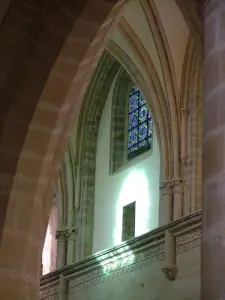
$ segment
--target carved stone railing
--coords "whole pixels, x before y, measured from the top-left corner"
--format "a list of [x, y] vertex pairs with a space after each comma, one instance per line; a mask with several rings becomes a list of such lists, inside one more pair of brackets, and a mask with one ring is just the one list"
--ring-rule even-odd
[[146, 234], [131, 240], [118, 246], [101, 252], [91, 256], [82, 261], [53, 272], [41, 277], [41, 283], [39, 299], [50, 300], [68, 300], [68, 294], [75, 294], [84, 290], [86, 291], [103, 283], [123, 277], [127, 274], [143, 268], [150, 268], [154, 265], [160, 268], [168, 280], [175, 280], [179, 271], [176, 260], [179, 255], [199, 247], [201, 242], [201, 212], [197, 212], [193, 214], [171, 223], [168, 225], [160, 227]]

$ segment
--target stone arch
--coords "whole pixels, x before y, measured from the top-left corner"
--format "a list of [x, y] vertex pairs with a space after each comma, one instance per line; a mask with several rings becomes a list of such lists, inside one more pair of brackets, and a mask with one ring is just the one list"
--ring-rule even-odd
[[[76, 131], [80, 133], [76, 141], [79, 146], [76, 150], [75, 163], [77, 168], [80, 168], [81, 176], [77, 175], [80, 181], [80, 186], [82, 186], [82, 191], [79, 196], [80, 210], [78, 213], [78, 228], [82, 228], [79, 234], [79, 241], [77, 247], [82, 250], [77, 259], [81, 259], [91, 254], [92, 246], [92, 240], [94, 217], [95, 176], [96, 152], [98, 133], [98, 129], [102, 113], [109, 90], [114, 79], [118, 72], [118, 79], [121, 75], [121, 80], [125, 80], [128, 85], [132, 83], [131, 77], [143, 94], [147, 102], [152, 113], [160, 146], [161, 162], [161, 179], [167, 181], [171, 180], [172, 172], [172, 167], [170, 158], [171, 154], [170, 138], [170, 126], [164, 125], [169, 121], [165, 116], [165, 103], [163, 108], [160, 107], [158, 99], [160, 96], [155, 92], [152, 94], [142, 75], [133, 62], [127, 57], [124, 59], [125, 54], [120, 52], [116, 55], [112, 48], [116, 48], [110, 42], [109, 50], [113, 57], [108, 52], [104, 52], [86, 93], [84, 103], [81, 109], [78, 125]], [[160, 219], [163, 219], [163, 208], [161, 207], [160, 212]], [[116, 61], [118, 60], [126, 70], [120, 68], [120, 64]], [[163, 206], [163, 199], [159, 206]], [[109, 75], [113, 71], [113, 76]], [[155, 88], [153, 84], [153, 92]], [[164, 135], [168, 135], [166, 139]], [[153, 74], [154, 78], [157, 75]], [[114, 93], [116, 88], [115, 86]]]
[[[148, 86], [144, 84], [145, 80], [141, 78], [141, 73], [137, 76], [138, 71], [133, 62], [128, 59], [125, 64], [121, 54], [117, 58], [109, 46], [109, 50], [116, 59], [111, 56], [108, 52], [104, 52], [102, 56], [86, 93], [84, 103], [81, 109], [78, 125], [75, 130], [77, 134], [76, 144], [80, 146], [75, 149], [75, 158], [74, 162], [78, 171], [75, 176], [79, 182], [78, 184], [80, 192], [75, 199], [79, 198], [79, 202], [78, 223], [77, 227], [81, 228], [78, 239], [77, 248], [81, 250], [77, 257], [78, 261], [91, 254], [92, 246], [93, 218], [94, 214], [95, 176], [96, 152], [98, 133], [98, 129], [102, 113], [109, 90], [114, 78], [120, 68], [119, 77], [131, 85], [132, 79], [140, 87], [141, 91], [144, 91], [143, 96], [147, 95], [147, 100], [153, 114], [153, 118], [157, 125], [156, 128], [157, 135], [161, 144], [165, 147], [162, 152], [166, 154], [167, 158], [165, 156], [161, 165], [161, 175], [163, 180], [169, 180], [167, 176], [173, 172], [169, 171], [168, 175], [164, 175], [171, 167], [169, 158], [171, 151], [166, 150], [171, 148], [167, 142], [170, 135], [168, 130], [169, 126], [162, 124], [169, 121], [161, 115], [166, 110], [160, 110], [158, 106], [153, 104], [158, 102], [156, 95], [154, 103], [150, 100], [152, 96]], [[169, 137], [165, 140], [165, 135], [160, 136], [157, 124], [161, 124], [161, 132], [167, 132]], [[126, 68], [127, 71], [121, 68], [117, 60]], [[154, 117], [154, 111], [157, 111], [158, 118]], [[134, 68], [127, 67], [132, 65]], [[126, 73], [128, 72], [131, 76]]]
[[168, 181], [172, 179], [171, 149], [170, 142], [170, 130], [169, 121], [166, 117], [166, 113], [164, 107], [163, 108], [158, 100], [157, 102], [158, 97], [154, 87], [151, 83], [147, 83], [141, 72], [127, 54], [113, 42], [110, 42], [108, 46], [109, 51], [120, 63], [141, 91], [145, 98], [151, 111], [154, 120], [155, 128], [159, 142], [160, 147], [161, 165], [161, 181]]
[[98, 129], [105, 104], [112, 83], [121, 65], [106, 51], [104, 51], [97, 68], [86, 92], [83, 106], [81, 110], [77, 131], [82, 133], [78, 138], [77, 142], [80, 146], [77, 151], [75, 160], [76, 166], [80, 166], [81, 174], [80, 178], [82, 189], [80, 196], [80, 210], [78, 216], [79, 225], [77, 227], [82, 229], [79, 233], [79, 241], [78, 243], [80, 250], [79, 260], [85, 257], [92, 253], [92, 243], [94, 212], [95, 180], [96, 157], [96, 153], [98, 134]]
[[[51, 205], [51, 198], [60, 167], [60, 160], [65, 149], [73, 121], [82, 103], [82, 94], [87, 84], [105, 43], [109, 31], [115, 24], [114, 20], [121, 9], [124, 1], [66, 1], [40, 1], [34, 4], [26, 1], [13, 2], [7, 11], [1, 24], [0, 41], [1, 45], [0, 56], [6, 58], [0, 74], [1, 104], [1, 123], [0, 142], [1, 150], [0, 179], [1, 201], [0, 230], [1, 250], [0, 257], [2, 294], [3, 298], [12, 299], [35, 298], [39, 275], [37, 271], [39, 267], [35, 258], [41, 250], [43, 242]], [[12, 279], [8, 274], [16, 275]], [[74, 91], [77, 96], [74, 101]], [[11, 289], [11, 285], [18, 288]]]
[[183, 92], [180, 99], [181, 115], [181, 154], [182, 170], [184, 181], [184, 214], [186, 215], [201, 209], [202, 189], [202, 136], [203, 132], [202, 127], [203, 113], [202, 115], [203, 103], [203, 90], [202, 86], [203, 82], [203, 62], [201, 53], [196, 48], [194, 38], [190, 37], [188, 42], [183, 69], [182, 80], [182, 87], [181, 89]]
[[[103, 68], [106, 52], [105, 52], [100, 61], [97, 69], [85, 96], [85, 101], [80, 113], [79, 123], [76, 131], [80, 133], [77, 142], [80, 146], [76, 150], [76, 166], [80, 168], [82, 175], [80, 178], [82, 189], [84, 193], [80, 195], [80, 201], [81, 209], [79, 213], [79, 227], [83, 228], [79, 236], [79, 248], [83, 250], [78, 259], [83, 258], [91, 253], [94, 206], [95, 165], [96, 161], [96, 149], [99, 124], [107, 95], [113, 79], [113, 77], [109, 79], [109, 83], [106, 94], [102, 97], [97, 94], [100, 91], [99, 82], [103, 82], [100, 71], [104, 70], [104, 74], [108, 74], [108, 70]], [[157, 125], [156, 129], [161, 145], [161, 157], [163, 156], [161, 167], [161, 177], [163, 181], [169, 181], [173, 179], [172, 174], [171, 156], [173, 156], [170, 141], [170, 129], [169, 120], [165, 117], [170, 113], [166, 113], [167, 107], [166, 103], [162, 104], [162, 97], [161, 97], [161, 108], [157, 99], [160, 97], [155, 91], [152, 95], [149, 88], [141, 74], [130, 59], [119, 49], [111, 42], [108, 48], [110, 52], [125, 68], [143, 93], [153, 113], [153, 117]], [[118, 76], [124, 77], [123, 79], [131, 83], [130, 76], [125, 76], [126, 72], [122, 68]], [[119, 69], [119, 65], [117, 62], [117, 69], [114, 73], [114, 78]], [[157, 75], [153, 73], [151, 75], [157, 80]], [[153, 91], [158, 90], [159, 87], [155, 88], [153, 83]], [[106, 56], [110, 57], [108, 52]], [[154, 112], [157, 115], [154, 117]], [[155, 99], [150, 101], [153, 97]]]
[[124, 119], [126, 115], [127, 100], [129, 96], [130, 89], [132, 82], [131, 78], [125, 70], [121, 68], [118, 74], [115, 85], [113, 93], [112, 109], [111, 116], [111, 136], [110, 143], [111, 143], [110, 147], [111, 151], [110, 160], [110, 172], [113, 173], [117, 171], [124, 163], [124, 150], [126, 146], [126, 138], [124, 128]]
[[179, 126], [178, 101], [178, 89], [175, 77], [174, 66], [164, 28], [163, 29], [162, 23], [154, 3], [146, 0], [142, 2], [143, 10], [149, 23], [149, 27], [153, 35], [156, 45], [163, 75], [163, 84], [161, 84], [156, 71], [154, 65], [142, 43], [138, 38], [133, 30], [126, 21], [125, 19], [121, 18], [119, 25], [124, 37], [129, 43], [139, 57], [143, 61], [142, 64], [149, 74], [149, 82], [152, 82], [152, 86], [151, 90], [155, 89], [162, 106], [169, 119], [171, 145], [172, 149], [171, 153], [172, 169], [172, 175], [171, 173], [172, 180], [177, 180], [180, 176], [180, 161], [179, 157], [180, 149]]
[[194, 39], [194, 41], [197, 47], [197, 50], [202, 57], [204, 50], [204, 6], [205, 0], [195, 0], [185, 1], [175, 0], [177, 5], [181, 11]]
[[[1, 57], [7, 57], [1, 70], [1, 96], [4, 100], [1, 104], [1, 154], [1, 181], [1, 247], [0, 260], [1, 296], [10, 300], [18, 298], [24, 299], [37, 297], [37, 292], [40, 273], [40, 261], [35, 258], [40, 257], [52, 203], [51, 196], [54, 190], [60, 167], [60, 162], [67, 143], [72, 122], [82, 101], [81, 97], [106, 41], [109, 31], [117, 21], [117, 16], [123, 5], [123, 1], [91, 1], [69, 2], [52, 1], [50, 7], [48, 2], [38, 2], [29, 7], [27, 2], [13, 3], [10, 7], [1, 26], [0, 41], [2, 46], [0, 52]], [[73, 82], [71, 93], [77, 95], [76, 102], [70, 94], [66, 97]], [[60, 29], [55, 25], [61, 23]]]
[[75, 197], [75, 173], [73, 159], [73, 155], [72, 151], [71, 142], [69, 141], [67, 150], [65, 154], [64, 159], [62, 162], [59, 176], [58, 180], [57, 191], [58, 191], [57, 196], [59, 207], [58, 227], [57, 228], [56, 237], [58, 241], [57, 244], [57, 249], [58, 253], [57, 258], [57, 269], [64, 267], [66, 265], [72, 264], [75, 260], [76, 254], [76, 229], [75, 224], [76, 220]]

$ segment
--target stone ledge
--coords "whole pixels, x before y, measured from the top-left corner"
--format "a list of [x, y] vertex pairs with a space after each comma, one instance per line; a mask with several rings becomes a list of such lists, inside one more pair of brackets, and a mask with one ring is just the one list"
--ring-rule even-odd
[[85, 274], [96, 271], [104, 265], [109, 267], [111, 262], [109, 258], [116, 258], [119, 262], [121, 253], [126, 254], [128, 259], [131, 255], [136, 256], [132, 263], [139, 261], [140, 256], [146, 256], [146, 259], [164, 253], [165, 231], [169, 229], [176, 237], [177, 254], [193, 249], [190, 245], [194, 242], [198, 244], [197, 239], [201, 238], [200, 228], [201, 224], [201, 211], [195, 213], [173, 222], [165, 226], [162, 226], [141, 236], [128, 241], [116, 247], [102, 251], [83, 260], [41, 277], [41, 289], [58, 280], [61, 273], [68, 278], [81, 277]]

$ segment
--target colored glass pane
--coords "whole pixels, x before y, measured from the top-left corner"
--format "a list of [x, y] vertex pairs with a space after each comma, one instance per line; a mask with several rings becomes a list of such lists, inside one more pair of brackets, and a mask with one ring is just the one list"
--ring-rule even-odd
[[144, 123], [140, 125], [139, 128], [139, 141], [141, 141], [147, 138], [147, 134], [148, 130], [147, 125], [148, 124]]
[[148, 137], [152, 136], [152, 119], [149, 119], [148, 122]]
[[139, 148], [144, 147], [146, 147], [148, 142], [149, 141], [145, 140], [139, 143]]
[[138, 100], [139, 96], [138, 93], [133, 94], [130, 98], [129, 108], [129, 112], [131, 112], [137, 109], [138, 109]]
[[138, 126], [138, 110], [135, 111], [130, 113], [129, 116], [129, 130], [130, 130]]
[[141, 107], [139, 111], [139, 122], [142, 123], [147, 120], [148, 112], [148, 110], [146, 105], [145, 105]]
[[136, 128], [130, 131], [129, 132], [129, 145], [132, 146], [138, 143], [138, 128]]
[[128, 159], [130, 159], [137, 155], [142, 153], [147, 150], [151, 148], [152, 142], [152, 119], [145, 102], [144, 98], [140, 92], [137, 88], [135, 84], [133, 84], [131, 89], [129, 103], [128, 131]]
[[139, 100], [139, 105], [141, 106], [145, 104], [145, 101], [142, 95], [140, 93]]

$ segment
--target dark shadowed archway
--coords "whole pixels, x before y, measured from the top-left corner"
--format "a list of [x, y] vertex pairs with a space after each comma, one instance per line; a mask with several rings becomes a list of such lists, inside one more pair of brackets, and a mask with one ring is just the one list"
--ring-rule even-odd
[[[0, 57], [3, 58], [0, 73], [1, 114], [0, 133], [0, 181], [1, 201], [0, 230], [1, 236], [0, 263], [0, 295], [2, 299], [33, 299], [37, 296], [40, 272], [40, 258], [52, 202], [52, 196], [59, 170], [63, 153], [65, 149], [71, 128], [72, 123], [82, 102], [82, 95], [104, 47], [109, 30], [115, 25], [124, 1], [68, 1], [17, 1], [12, 3], [8, 9], [0, 28]], [[77, 96], [75, 100], [71, 95], [75, 92]]]

